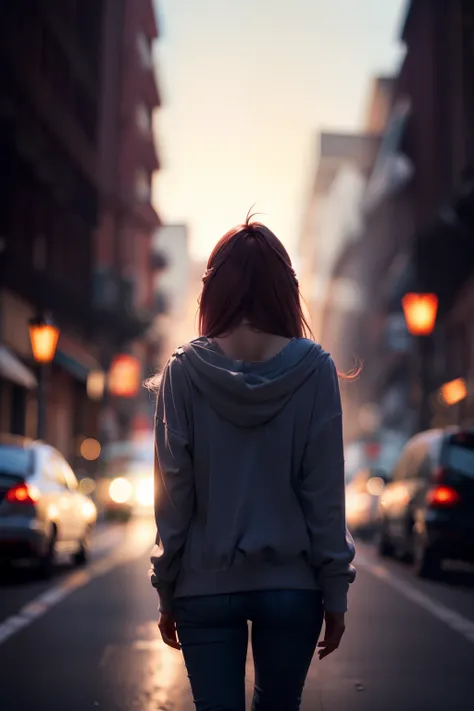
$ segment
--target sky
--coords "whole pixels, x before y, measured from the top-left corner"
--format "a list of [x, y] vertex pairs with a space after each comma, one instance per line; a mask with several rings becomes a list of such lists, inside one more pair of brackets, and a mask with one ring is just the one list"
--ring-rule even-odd
[[372, 76], [396, 72], [402, 51], [398, 38], [407, 0], [195, 0], [156, 0], [161, 36], [154, 49], [163, 105], [155, 115], [155, 127], [162, 166], [154, 181], [154, 201], [164, 222], [186, 222], [189, 228], [191, 253], [195, 259], [204, 259], [225, 231], [243, 221], [251, 206], [294, 254], [310, 184], [317, 165], [317, 138], [319, 130], [357, 130], [362, 127]]

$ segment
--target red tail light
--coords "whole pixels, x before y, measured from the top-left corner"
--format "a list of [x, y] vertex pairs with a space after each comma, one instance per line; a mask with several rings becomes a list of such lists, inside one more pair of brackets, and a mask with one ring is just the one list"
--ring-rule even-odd
[[38, 502], [39, 498], [39, 491], [34, 487], [29, 486], [24, 483], [17, 485], [9, 490], [6, 496], [6, 500], [11, 503], [19, 503], [34, 504]]
[[428, 504], [434, 506], [451, 506], [460, 502], [461, 498], [458, 492], [450, 486], [439, 486], [428, 493], [427, 500]]

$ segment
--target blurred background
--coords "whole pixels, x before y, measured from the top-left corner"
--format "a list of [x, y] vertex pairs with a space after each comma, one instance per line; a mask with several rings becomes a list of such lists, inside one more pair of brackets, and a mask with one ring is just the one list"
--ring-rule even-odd
[[[419, 635], [434, 640], [466, 644], [456, 658], [456, 684], [428, 689], [411, 681], [411, 701], [397, 695], [386, 667], [379, 669], [371, 709], [389, 702], [412, 710], [466, 708], [461, 699], [472, 673], [474, 526], [474, 5], [473, 0], [319, 0], [218, 2], [211, 0], [1, 0], [0, 13], [0, 544], [8, 562], [39, 557], [43, 579], [57, 555], [73, 553], [75, 563], [95, 562], [130, 541], [152, 541], [154, 397], [141, 384], [160, 369], [175, 347], [196, 335], [197, 300], [208, 254], [225, 230], [243, 221], [251, 205], [290, 249], [316, 340], [333, 355], [340, 372], [362, 365], [358, 379], [341, 382], [344, 408], [348, 523], [360, 542], [361, 594], [356, 600], [362, 620], [378, 613], [407, 623], [395, 591], [370, 613], [363, 600], [377, 598], [380, 576], [401, 578], [405, 601], [418, 597], [435, 618]], [[56, 456], [55, 495], [74, 494], [83, 526], [67, 537], [54, 515], [37, 513], [48, 487], [49, 457]], [[0, 643], [13, 635], [11, 622], [48, 584], [15, 579], [1, 587]], [[358, 679], [334, 666], [324, 708], [369, 708], [351, 697]], [[178, 674], [166, 689], [156, 676], [149, 708], [170, 699], [183, 709], [190, 703]], [[120, 597], [121, 615], [138, 615], [138, 602], [152, 616], [145, 592], [130, 591], [128, 601]], [[169, 678], [168, 653], [156, 646], [145, 614], [140, 629]], [[137, 514], [129, 530], [105, 525], [108, 519], [127, 520]], [[308, 708], [323, 708], [317, 681]], [[32, 516], [41, 521], [41, 540], [31, 538]], [[373, 674], [367, 663], [358, 670], [361, 679]], [[31, 708], [16, 699], [7, 710]], [[409, 643], [391, 630], [393, 645]], [[72, 571], [60, 568], [60, 582]], [[368, 646], [378, 651], [378, 636]], [[437, 664], [429, 657], [430, 674]]]

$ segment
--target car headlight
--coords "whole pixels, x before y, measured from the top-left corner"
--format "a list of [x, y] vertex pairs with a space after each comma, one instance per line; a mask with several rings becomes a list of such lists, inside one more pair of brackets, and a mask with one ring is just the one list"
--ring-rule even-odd
[[143, 506], [152, 506], [154, 502], [154, 483], [153, 478], [146, 478], [138, 481], [136, 488], [136, 498], [138, 503]]
[[126, 503], [131, 498], [132, 492], [132, 486], [130, 482], [125, 478], [119, 477], [112, 481], [109, 487], [109, 495], [111, 499], [114, 503], [121, 504]]
[[93, 502], [89, 500], [85, 500], [82, 506], [82, 513], [85, 519], [88, 523], [92, 523], [96, 520], [97, 514], [96, 508]]

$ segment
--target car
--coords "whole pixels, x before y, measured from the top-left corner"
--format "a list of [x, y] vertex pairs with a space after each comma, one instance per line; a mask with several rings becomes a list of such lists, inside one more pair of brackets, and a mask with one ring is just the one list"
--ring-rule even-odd
[[105, 448], [102, 473], [97, 479], [95, 491], [95, 499], [101, 513], [108, 519], [115, 519], [127, 521], [133, 516], [140, 515], [150, 516], [154, 508], [154, 440], [153, 433], [135, 440], [112, 443]]
[[371, 538], [376, 531], [378, 514], [379, 499], [385, 487], [388, 477], [384, 470], [375, 468], [363, 468], [356, 472], [350, 479], [346, 486], [346, 515], [348, 527], [352, 534], [364, 538]]
[[38, 573], [43, 577], [50, 577], [58, 556], [70, 556], [76, 565], [83, 565], [87, 562], [91, 535], [97, 516], [96, 507], [92, 500], [79, 491], [77, 479], [64, 457], [53, 447], [42, 442], [8, 435], [0, 435], [0, 561], [8, 564], [23, 561], [35, 564]]
[[450, 428], [425, 431], [414, 436], [405, 447], [381, 498], [378, 517], [377, 547], [381, 556], [395, 556], [412, 562], [416, 573], [421, 577], [436, 578], [442, 573], [444, 559], [474, 563], [474, 430]]

